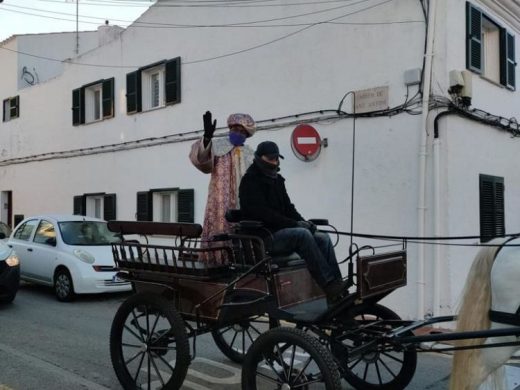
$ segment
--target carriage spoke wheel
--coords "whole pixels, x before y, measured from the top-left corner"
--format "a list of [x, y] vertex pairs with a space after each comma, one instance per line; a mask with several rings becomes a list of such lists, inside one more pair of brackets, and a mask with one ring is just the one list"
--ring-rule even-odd
[[275, 328], [259, 336], [246, 355], [242, 370], [242, 390], [255, 390], [266, 389], [289, 390], [293, 389], [312, 390], [322, 389], [329, 390], [341, 390], [341, 378], [334, 359], [329, 350], [314, 337], [299, 329], [293, 328]]
[[[362, 329], [352, 331], [350, 326], [350, 330], [333, 332], [332, 337], [337, 341], [331, 343], [331, 349], [343, 368], [345, 378], [355, 389], [372, 390], [393, 390], [404, 389], [412, 379], [415, 372], [417, 361], [417, 354], [415, 350], [408, 350], [404, 348], [398, 348], [394, 345], [379, 343], [375, 343], [373, 347], [358, 357], [349, 356], [349, 349], [360, 345], [364, 342], [370, 341], [370, 332], [365, 338]], [[382, 325], [376, 321], [385, 320], [399, 320], [399, 316], [391, 310], [379, 304], [355, 307], [349, 314], [369, 332], [374, 330], [383, 331]], [[388, 330], [391, 330], [391, 325], [388, 325]], [[373, 322], [373, 327], [369, 324]]]
[[190, 360], [190, 353], [188, 339], [182, 318], [175, 310], [170, 302], [157, 294], [141, 293], [130, 297], [121, 306], [117, 312], [113, 321], [110, 336], [110, 349], [112, 364], [118, 378], [124, 389], [128, 390], [143, 389], [149, 390], [156, 389], [176, 390], [180, 388], [185, 378]]
[[237, 322], [212, 331], [212, 335], [216, 345], [226, 357], [239, 364], [243, 363], [245, 356], [249, 348], [260, 335], [272, 328], [279, 326], [279, 322], [270, 318], [266, 315], [261, 315], [242, 320]]

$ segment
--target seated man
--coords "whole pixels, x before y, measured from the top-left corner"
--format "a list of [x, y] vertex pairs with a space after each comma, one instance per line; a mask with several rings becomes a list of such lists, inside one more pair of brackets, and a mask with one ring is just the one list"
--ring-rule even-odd
[[281, 253], [296, 252], [304, 259], [312, 276], [326, 294], [328, 302], [334, 302], [346, 288], [347, 283], [343, 281], [330, 238], [327, 233], [316, 232], [316, 226], [302, 217], [291, 202], [286, 190], [283, 177], [278, 174], [281, 155], [277, 145], [269, 140], [259, 144], [255, 152], [254, 162], [248, 169], [241, 181], [239, 189], [240, 208], [244, 218], [263, 222], [264, 226], [271, 231], [273, 238], [272, 254]]

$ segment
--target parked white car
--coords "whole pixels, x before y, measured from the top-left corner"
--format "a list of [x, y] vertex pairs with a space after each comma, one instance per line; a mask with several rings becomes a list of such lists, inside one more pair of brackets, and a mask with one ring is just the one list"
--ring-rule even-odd
[[118, 292], [131, 290], [131, 284], [116, 277], [115, 266], [110, 244], [121, 240], [118, 236], [108, 230], [106, 221], [94, 218], [72, 215], [46, 215], [27, 218], [20, 223], [12, 233], [7, 244], [16, 251], [20, 260], [20, 267], [21, 279], [31, 282], [46, 285], [53, 287], [58, 301], [69, 301], [73, 299], [75, 294], [92, 293]]

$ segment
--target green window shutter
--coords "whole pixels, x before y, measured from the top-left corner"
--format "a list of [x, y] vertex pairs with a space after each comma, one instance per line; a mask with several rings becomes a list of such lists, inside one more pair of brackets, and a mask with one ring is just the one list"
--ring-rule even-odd
[[502, 177], [498, 177], [486, 175], [480, 175], [480, 229], [481, 241], [485, 242], [489, 241], [495, 237], [505, 235], [505, 223], [504, 200], [504, 182]]
[[471, 3], [467, 2], [466, 5], [466, 29], [467, 33], [466, 40], [466, 68], [478, 73], [482, 73], [482, 13], [478, 8], [474, 7]]
[[83, 194], [79, 196], [74, 196], [73, 201], [73, 214], [76, 215], [86, 215], [86, 198]]
[[3, 105], [3, 122], [7, 121], [6, 120], [6, 115], [7, 109], [8, 99], [4, 99], [3, 102], [2, 107]]
[[141, 92], [141, 71], [139, 70], [126, 74], [126, 85], [127, 91], [126, 95], [127, 101], [127, 113], [130, 114], [142, 111]]
[[165, 96], [166, 104], [173, 104], [180, 103], [181, 99], [181, 58], [177, 56], [177, 58], [167, 61], [165, 65]]
[[194, 222], [194, 189], [182, 189], [178, 191], [177, 203], [178, 202], [177, 206], [178, 214], [178, 222], [190, 223]]
[[107, 194], [105, 195], [104, 196], [104, 200], [103, 204], [104, 214], [103, 218], [107, 221], [116, 219], [116, 194]]
[[104, 80], [102, 84], [102, 96], [103, 118], [110, 118], [114, 116], [114, 78], [109, 78], [111, 79]]
[[85, 120], [85, 115], [84, 98], [85, 94], [84, 92], [84, 88], [79, 88], [72, 91], [72, 109], [73, 113], [72, 118], [72, 122], [74, 126], [85, 123], [84, 118]]
[[144, 192], [137, 192], [137, 204], [136, 221], [152, 221], [153, 212], [152, 195], [150, 191]]
[[501, 84], [507, 87], [508, 89], [515, 90], [516, 84], [516, 79], [515, 75], [516, 71], [515, 48], [515, 39], [514, 35], [510, 34], [506, 29], [502, 28], [500, 32], [500, 80]]

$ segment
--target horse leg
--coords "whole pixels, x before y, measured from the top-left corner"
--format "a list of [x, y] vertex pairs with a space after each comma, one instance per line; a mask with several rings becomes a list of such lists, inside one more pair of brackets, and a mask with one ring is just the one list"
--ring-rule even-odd
[[[479, 373], [478, 383], [483, 383], [485, 380], [487, 385], [486, 389], [490, 389], [501, 390], [505, 389], [505, 383], [504, 370], [499, 370], [519, 348], [518, 346], [506, 346], [508, 347], [484, 348], [480, 352], [481, 364], [482, 368]], [[515, 342], [517, 337], [511, 336], [504, 337], [489, 337], [484, 344], [489, 344], [509, 342]], [[491, 329], [495, 329], [507, 327], [501, 324], [492, 323]]]

